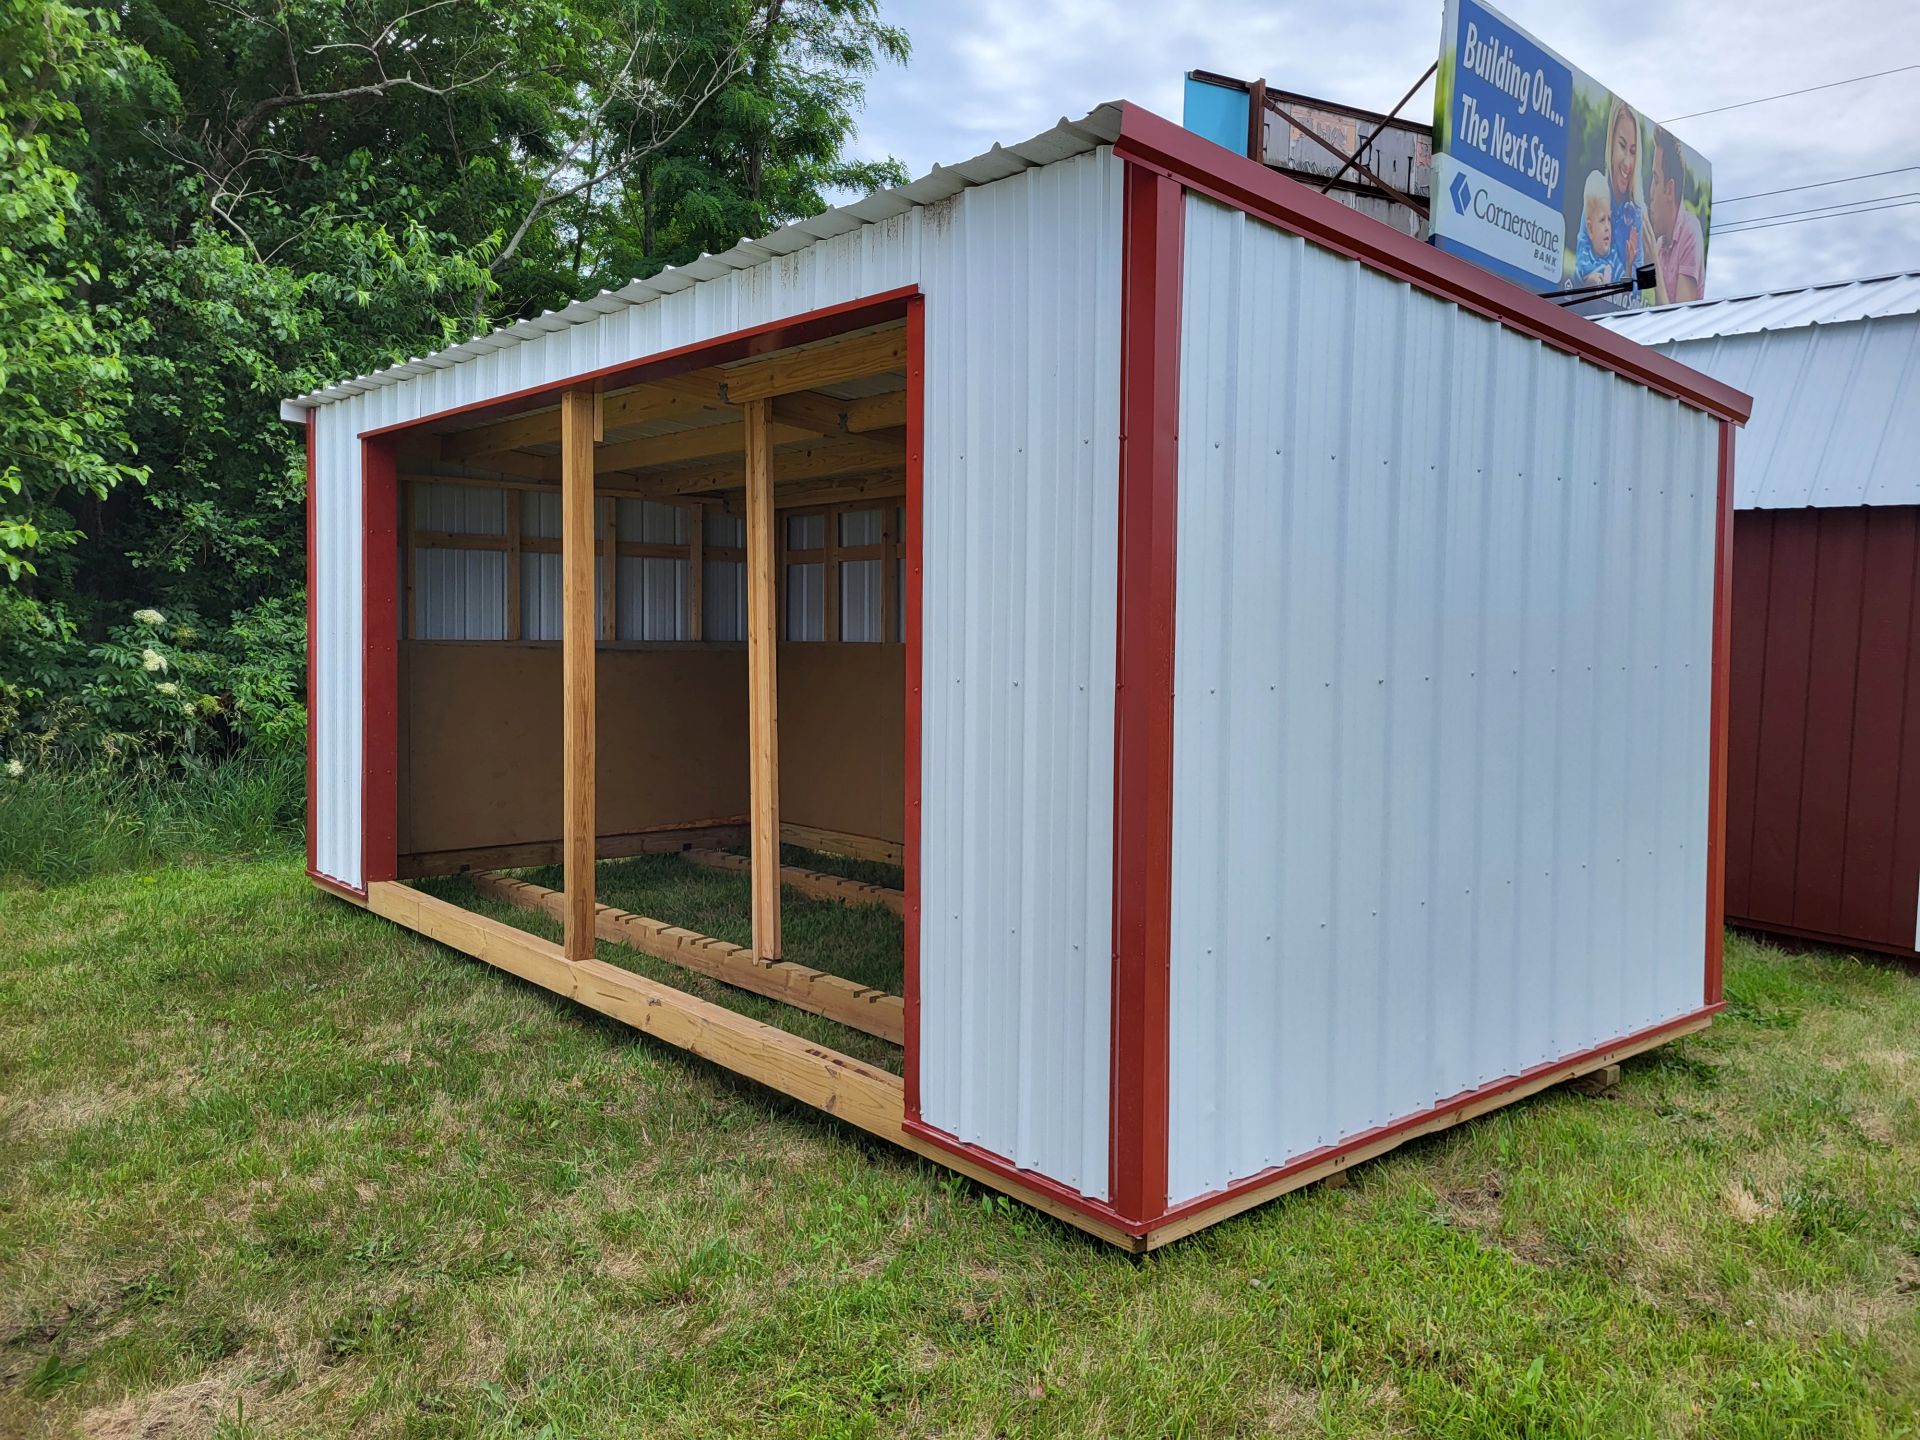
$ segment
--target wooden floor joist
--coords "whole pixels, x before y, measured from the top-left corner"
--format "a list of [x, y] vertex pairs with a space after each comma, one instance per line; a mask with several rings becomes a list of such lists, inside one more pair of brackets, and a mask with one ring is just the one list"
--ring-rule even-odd
[[[835, 900], [850, 904], [875, 904], [885, 906], [901, 917], [905, 912], [905, 896], [901, 891], [791, 865], [781, 865], [780, 875], [783, 886], [814, 898]], [[750, 874], [752, 864], [747, 857], [700, 846], [688, 846], [677, 851], [684, 860], [706, 868]]]
[[779, 825], [781, 842], [827, 853], [897, 865], [904, 863], [904, 847], [899, 842], [785, 822]]
[[[904, 1040], [904, 1006], [902, 997], [790, 961], [762, 962], [748, 949], [663, 922], [600, 905], [596, 908], [595, 935], [600, 939], [629, 946], [655, 958], [710, 977], [734, 987], [772, 998], [899, 1045]], [[504, 876], [478, 875], [472, 881], [481, 893], [560, 918], [565, 907], [562, 892]]]

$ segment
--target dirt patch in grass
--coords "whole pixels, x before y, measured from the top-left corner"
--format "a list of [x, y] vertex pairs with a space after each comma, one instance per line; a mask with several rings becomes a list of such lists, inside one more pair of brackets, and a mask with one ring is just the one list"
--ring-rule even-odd
[[213, 1434], [222, 1415], [235, 1413], [237, 1392], [227, 1378], [206, 1377], [158, 1391], [131, 1396], [115, 1404], [87, 1409], [80, 1417], [81, 1432], [90, 1440], [195, 1440]]

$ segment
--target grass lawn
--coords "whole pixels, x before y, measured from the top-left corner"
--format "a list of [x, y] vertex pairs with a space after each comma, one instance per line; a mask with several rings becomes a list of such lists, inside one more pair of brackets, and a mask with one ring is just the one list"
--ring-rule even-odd
[[[308, 888], [293, 856], [0, 891], [0, 1435], [1284, 1435], [1875, 1436], [1915, 1433], [1920, 1354], [1920, 979], [1878, 966], [1731, 944], [1728, 1013], [1711, 1031], [1634, 1062], [1610, 1098], [1554, 1092], [1359, 1168], [1348, 1188], [1303, 1191], [1137, 1263], [1049, 1220]], [[739, 939], [742, 879], [652, 859], [607, 869], [608, 900]], [[883, 966], [897, 921], [789, 899], [794, 957], [820, 963], [822, 946]], [[847, 1049], [861, 1037], [799, 1017]]]

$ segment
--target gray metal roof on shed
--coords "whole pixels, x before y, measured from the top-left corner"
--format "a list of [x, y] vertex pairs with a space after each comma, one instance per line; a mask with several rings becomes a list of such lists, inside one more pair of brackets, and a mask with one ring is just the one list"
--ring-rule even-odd
[[1736, 442], [1736, 506], [1741, 509], [1920, 505], [1920, 273], [1911, 272], [1770, 293], [1673, 305], [1602, 318], [1599, 323], [1754, 396], [1753, 416]]
[[1674, 342], [1920, 313], [1920, 272], [1904, 272], [1785, 290], [1672, 304], [1595, 318], [1606, 327], [1639, 343], [1658, 347]]
[[490, 332], [442, 350], [315, 390], [284, 403], [310, 409], [486, 354], [685, 289], [705, 279], [763, 264], [815, 243], [948, 198], [968, 188], [990, 183], [1111, 144], [1120, 132], [1121, 104], [1109, 101], [1076, 122], [1063, 118], [1054, 127], [1021, 143], [1005, 147], [997, 143], [986, 152], [955, 164], [935, 167], [928, 175], [786, 226], [758, 239], [744, 239], [727, 251], [663, 270], [652, 276]]

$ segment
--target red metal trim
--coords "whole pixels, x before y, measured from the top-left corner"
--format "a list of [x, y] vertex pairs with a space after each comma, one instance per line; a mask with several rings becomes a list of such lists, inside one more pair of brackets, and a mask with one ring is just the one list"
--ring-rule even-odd
[[1679, 1017], [1528, 1069], [1440, 1101], [1435, 1105], [1313, 1151], [1309, 1151], [1234, 1184], [1171, 1207], [1148, 1228], [1154, 1228], [1212, 1209], [1252, 1190], [1260, 1189], [1302, 1171], [1332, 1162], [1467, 1107], [1522, 1087], [1537, 1077], [1563, 1067], [1597, 1059], [1623, 1046], [1641, 1044], [1695, 1023], [1724, 1009], [1718, 1002]]
[[950, 1133], [928, 1124], [914, 1115], [909, 1115], [902, 1127], [906, 1133], [961, 1156], [1001, 1177], [1136, 1237], [1146, 1234], [1155, 1222], [1125, 1217], [1112, 1207], [1037, 1172], [1022, 1168], [1005, 1156], [959, 1139]]
[[1252, 160], [1241, 157], [1132, 103], [1124, 103], [1115, 153], [1132, 164], [1151, 168], [1223, 203], [1259, 217], [1319, 245], [1726, 420], [1746, 422], [1752, 398], [1436, 248], [1414, 240]]
[[906, 558], [904, 660], [906, 690], [903, 765], [905, 781], [904, 846], [903, 1078], [905, 1115], [911, 1124], [920, 1118], [920, 936], [922, 783], [921, 774], [922, 718], [922, 531], [924, 431], [924, 300], [916, 294], [908, 303], [906, 312], [907, 344], [906, 486], [904, 552]]
[[1173, 686], [1180, 319], [1184, 200], [1180, 184], [1157, 171], [1129, 165], [1125, 172], [1120, 371], [1119, 530], [1115, 742], [1112, 1028], [1110, 1086], [1110, 1197], [1115, 1210], [1142, 1222], [1161, 1213], [1167, 1199]]
[[305, 824], [306, 870], [309, 876], [317, 876], [316, 791], [316, 633], [316, 468], [317, 416], [314, 410], [308, 409], [305, 418], [306, 500], [305, 671], [306, 731]]
[[362, 440], [363, 521], [362, 864], [363, 883], [397, 879], [398, 617], [398, 490], [395, 448], [391, 441]]
[[360, 432], [360, 439], [373, 438], [457, 416], [473, 419], [498, 418], [539, 407], [538, 402], [561, 391], [593, 383], [605, 391], [717, 364], [731, 363], [905, 317], [909, 301], [921, 293], [915, 284], [772, 321], [587, 372]]
[[367, 896], [364, 888], [356, 888], [318, 872], [310, 866], [307, 871], [308, 878], [322, 889], [339, 896], [362, 904], [366, 902]]
[[1726, 884], [1726, 827], [1731, 641], [1735, 425], [1729, 420], [1720, 425], [1715, 531], [1710, 699], [1710, 737], [1704, 1002], [1711, 1006], [1722, 1001]]

